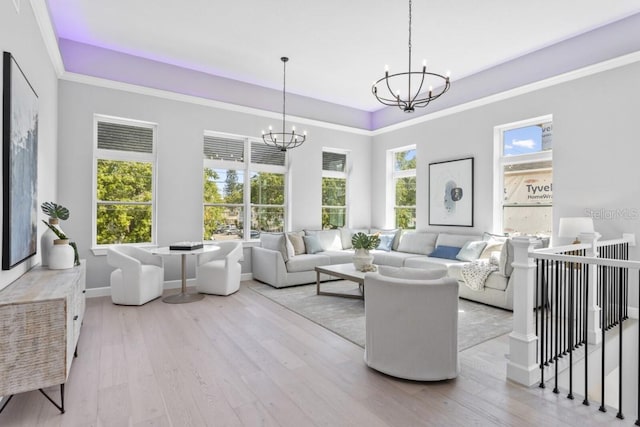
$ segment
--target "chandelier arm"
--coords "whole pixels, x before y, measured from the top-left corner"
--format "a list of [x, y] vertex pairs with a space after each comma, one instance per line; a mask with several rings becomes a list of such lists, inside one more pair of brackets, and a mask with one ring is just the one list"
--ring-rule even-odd
[[[425, 72], [421, 72], [420, 74], [422, 74], [422, 78], [419, 86], [414, 97], [410, 100], [409, 105], [412, 105], [416, 100], [420, 94], [425, 80], [426, 74]], [[410, 72], [409, 79], [410, 81], [411, 79], [411, 74], [415, 74], [415, 72]], [[410, 98], [411, 94], [409, 94]], [[429, 98], [431, 98], [430, 95]]]

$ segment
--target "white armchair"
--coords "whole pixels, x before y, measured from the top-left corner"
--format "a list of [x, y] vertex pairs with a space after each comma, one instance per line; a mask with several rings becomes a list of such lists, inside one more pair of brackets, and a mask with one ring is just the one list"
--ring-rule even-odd
[[452, 278], [426, 279], [404, 278], [383, 276], [378, 273], [366, 273], [364, 285], [365, 295], [366, 339], [364, 360], [369, 367], [392, 376], [411, 380], [430, 381], [455, 378], [459, 371], [457, 334], [458, 316], [458, 282]]
[[143, 249], [133, 246], [117, 245], [111, 247], [107, 253], [107, 261], [110, 266], [116, 267], [110, 277], [112, 303], [122, 305], [141, 305], [162, 295], [164, 282], [164, 270], [162, 257], [153, 254]]
[[236, 241], [227, 241], [217, 243], [221, 250], [212, 252], [208, 252], [198, 255], [196, 270], [196, 287], [198, 292], [203, 293], [219, 295], [228, 295], [237, 291], [240, 285], [241, 269], [239, 262], [243, 260], [243, 251], [242, 242]]

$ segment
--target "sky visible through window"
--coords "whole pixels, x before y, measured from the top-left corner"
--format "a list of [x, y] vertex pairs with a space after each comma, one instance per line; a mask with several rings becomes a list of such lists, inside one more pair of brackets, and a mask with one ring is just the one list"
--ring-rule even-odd
[[503, 155], [508, 156], [519, 155], [540, 152], [542, 149], [542, 127], [537, 125], [504, 131], [504, 150]]

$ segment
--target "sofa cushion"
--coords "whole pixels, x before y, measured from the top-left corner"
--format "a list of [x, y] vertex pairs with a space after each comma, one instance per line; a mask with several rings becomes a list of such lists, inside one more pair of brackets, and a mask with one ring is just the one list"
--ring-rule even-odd
[[477, 260], [488, 243], [484, 241], [467, 241], [456, 256], [457, 259], [463, 261], [472, 261]]
[[303, 238], [304, 232], [290, 232], [286, 234], [293, 247], [294, 251], [294, 255], [298, 255], [305, 254], [306, 250]]
[[435, 249], [435, 243], [438, 235], [437, 233], [419, 232], [406, 232], [401, 235], [397, 251], [415, 254], [428, 255]]
[[469, 235], [459, 234], [443, 233], [439, 233], [436, 242], [436, 246], [448, 246], [462, 248], [467, 241], [482, 240], [481, 235]]
[[285, 240], [286, 240], [284, 233], [260, 233], [260, 243], [262, 248], [278, 251], [282, 254], [283, 259], [286, 263], [288, 260], [288, 253]]
[[323, 251], [336, 250], [342, 250], [343, 248], [341, 237], [341, 231], [338, 229], [331, 229], [329, 230], [305, 230], [305, 234], [308, 236], [312, 235], [316, 236]]
[[460, 247], [441, 245], [437, 245], [435, 249], [429, 256], [435, 258], [443, 258], [447, 259], [456, 260], [456, 255], [457, 256], [461, 249]]
[[316, 235], [304, 235], [303, 238], [307, 254], [315, 254], [323, 251], [322, 247], [318, 238]]
[[330, 264], [340, 264], [351, 263], [353, 260], [354, 252], [351, 250], [345, 250], [341, 251], [326, 251], [322, 252], [322, 256], [328, 256], [330, 259]]
[[342, 245], [342, 249], [352, 249], [352, 239], [353, 235], [359, 232], [366, 234], [370, 231], [367, 229], [355, 229], [343, 227], [339, 229], [341, 238]]
[[433, 280], [442, 278], [447, 275], [447, 269], [444, 267], [437, 267], [430, 269], [424, 269], [401, 267], [395, 267], [380, 265], [378, 269], [379, 274], [384, 276], [402, 279], [417, 280]]
[[369, 252], [374, 255], [374, 259], [373, 264], [378, 265], [385, 265], [399, 267], [403, 267], [405, 259], [416, 256], [414, 254], [410, 254], [401, 252], [393, 251], [389, 251], [375, 250]]
[[288, 272], [300, 272], [313, 271], [317, 266], [328, 265], [330, 264], [330, 258], [321, 254], [302, 254], [295, 257], [291, 259], [286, 263], [286, 267]]
[[443, 266], [448, 267], [452, 265], [463, 265], [468, 263], [457, 260], [446, 259], [442, 258], [438, 258], [423, 256], [412, 256], [405, 259], [403, 266], [407, 267], [416, 268], [421, 268], [425, 269], [436, 268]]

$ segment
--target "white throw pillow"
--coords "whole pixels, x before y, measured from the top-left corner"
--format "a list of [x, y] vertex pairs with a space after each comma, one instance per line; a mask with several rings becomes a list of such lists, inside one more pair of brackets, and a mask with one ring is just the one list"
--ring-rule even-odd
[[461, 261], [473, 261], [477, 260], [488, 243], [484, 241], [468, 241], [464, 245], [456, 256], [457, 259]]
[[377, 267], [380, 275], [394, 278], [412, 280], [434, 280], [442, 278], [447, 275], [447, 269], [443, 267], [438, 267], [426, 269], [411, 268], [405, 267], [394, 267], [381, 265]]

